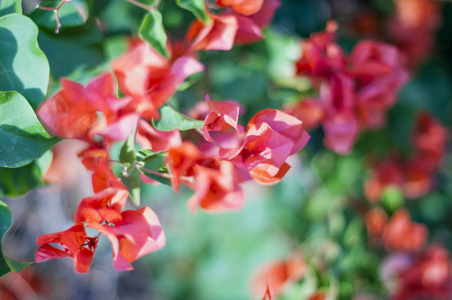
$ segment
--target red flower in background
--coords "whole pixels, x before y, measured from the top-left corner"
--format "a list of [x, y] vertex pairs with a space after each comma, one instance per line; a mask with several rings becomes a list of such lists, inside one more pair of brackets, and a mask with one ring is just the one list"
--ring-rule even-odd
[[304, 277], [309, 267], [299, 255], [291, 255], [288, 259], [274, 262], [261, 267], [255, 271], [251, 283], [252, 290], [256, 294], [261, 295], [262, 291], [270, 286], [272, 290], [272, 296], [277, 298], [283, 294], [285, 289], [287, 286], [300, 280]]
[[368, 200], [374, 202], [379, 201], [385, 188], [390, 185], [394, 185], [401, 188], [405, 197], [410, 199], [422, 197], [430, 190], [434, 183], [433, 176], [446, 150], [446, 145], [448, 138], [448, 130], [430, 115], [426, 113], [422, 113], [417, 116], [416, 123], [412, 136], [412, 144], [414, 148], [414, 152], [410, 157], [403, 159], [395, 156], [373, 165], [371, 175], [366, 179], [364, 187], [364, 192]]
[[395, 291], [391, 298], [395, 300], [434, 299], [451, 299], [452, 295], [452, 278], [450, 260], [448, 251], [440, 245], [432, 245], [420, 254], [412, 258], [410, 263], [407, 266], [399, 268], [397, 276], [398, 278]]
[[[42, 235], [38, 237], [36, 244], [40, 246], [36, 252], [35, 257], [36, 262], [42, 262], [47, 260], [65, 257], [70, 257], [74, 259], [75, 265], [75, 270], [80, 273], [86, 273], [92, 261], [97, 244], [98, 238], [96, 237], [88, 237], [86, 233], [84, 225], [82, 223], [78, 223], [64, 231], [56, 233]], [[49, 244], [56, 243], [64, 247], [62, 250]]]
[[422, 224], [412, 222], [409, 213], [403, 209], [398, 209], [384, 227], [382, 238], [384, 246], [388, 251], [392, 251], [396, 250], [401, 251], [416, 251], [421, 249], [425, 244], [428, 236], [428, 232], [426, 226]]
[[[374, 128], [384, 126], [386, 111], [396, 102], [396, 94], [408, 79], [408, 74], [402, 63], [401, 55], [395, 47], [385, 44], [372, 41], [362, 41], [355, 45], [349, 58], [335, 42], [337, 26], [336, 22], [329, 22], [325, 32], [311, 34], [309, 40], [302, 42], [303, 54], [296, 64], [297, 75], [309, 76], [314, 88], [320, 87], [319, 104], [313, 105], [314, 99], [310, 99], [306, 104], [300, 104], [298, 110], [292, 110], [291, 114], [301, 114], [302, 119], [309, 120], [312, 127], [321, 122], [325, 135], [324, 145], [337, 153], [344, 154], [350, 152], [362, 127]], [[315, 112], [314, 117], [307, 116], [309, 112]]]

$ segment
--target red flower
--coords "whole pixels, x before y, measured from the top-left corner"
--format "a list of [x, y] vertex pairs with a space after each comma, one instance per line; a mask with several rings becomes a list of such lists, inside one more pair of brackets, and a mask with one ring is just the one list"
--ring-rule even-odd
[[192, 168], [195, 179], [195, 183], [190, 185], [195, 191], [188, 201], [188, 208], [194, 214], [199, 206], [209, 212], [221, 212], [233, 210], [238, 210], [242, 208], [244, 203], [244, 198], [242, 190], [238, 185], [239, 178], [236, 174], [234, 165], [229, 162], [208, 159]]
[[452, 299], [452, 277], [449, 254], [446, 249], [439, 245], [433, 245], [415, 258], [413, 262], [407, 267], [400, 270], [398, 275], [399, 279], [395, 293], [391, 299], [398, 300], [423, 299]]
[[420, 249], [425, 243], [427, 239], [428, 233], [426, 226], [422, 224], [411, 222], [409, 213], [403, 209], [399, 209], [391, 218], [385, 226], [382, 238], [385, 248], [389, 251], [393, 250], [408, 251], [415, 251]]
[[96, 112], [96, 108], [90, 99], [88, 94], [84, 87], [80, 84], [66, 79], [61, 79], [62, 90], [47, 100], [38, 108], [37, 113], [40, 119], [43, 123], [60, 137], [69, 138], [82, 138], [86, 137], [89, 131], [95, 124], [98, 120], [98, 116]]
[[305, 275], [308, 269], [308, 265], [297, 255], [294, 255], [285, 260], [272, 262], [262, 267], [255, 271], [252, 281], [252, 285], [253, 291], [260, 293], [267, 286], [271, 286], [274, 297], [278, 297], [282, 295], [286, 286], [291, 283], [301, 280]]
[[147, 43], [142, 43], [137, 45], [113, 62], [112, 67], [114, 72], [117, 77], [120, 89], [124, 93], [132, 98], [131, 102], [124, 109], [128, 111], [133, 111], [145, 118], [151, 118], [158, 115], [157, 109], [161, 107], [170, 96], [175, 93], [178, 87], [187, 77], [204, 69], [204, 66], [191, 56], [187, 55], [178, 58], [172, 61], [163, 57], [159, 54]]
[[90, 197], [84, 198], [79, 205], [74, 215], [74, 222], [101, 223], [104, 221], [109, 222], [113, 222], [121, 220], [121, 213], [127, 201], [128, 195], [128, 191], [124, 189], [108, 188]]
[[181, 145], [169, 148], [168, 153], [166, 160], [167, 165], [171, 175], [171, 183], [173, 188], [178, 192], [180, 184], [181, 180], [180, 177], [184, 175], [187, 171], [195, 166], [195, 162], [202, 157], [201, 153], [195, 145], [188, 141], [184, 141]]
[[417, 118], [412, 138], [413, 143], [417, 150], [419, 158], [419, 161], [424, 163], [426, 168], [431, 171], [435, 170], [438, 167], [439, 163], [445, 152], [448, 139], [448, 134], [447, 129], [438, 122], [434, 117], [427, 113], [421, 113]]
[[387, 223], [388, 217], [385, 211], [380, 208], [377, 207], [372, 209], [366, 214], [365, 219], [366, 226], [369, 237], [374, 238], [380, 238], [383, 233], [385, 227]]
[[303, 123], [303, 127], [307, 130], [315, 129], [320, 123], [323, 119], [325, 115], [324, 107], [321, 102], [317, 99], [304, 99], [300, 101], [295, 105], [287, 107], [285, 110], [287, 113], [302, 121]]
[[138, 210], [128, 210], [121, 213], [119, 219], [112, 220], [108, 225], [102, 225], [98, 223], [90, 223], [86, 226], [94, 229], [107, 236], [112, 245], [114, 265], [117, 270], [129, 270], [134, 268], [129, 264], [145, 255], [158, 250], [164, 247], [166, 243], [166, 238], [156, 214], [148, 207], [144, 207]]
[[339, 46], [334, 42], [336, 38], [335, 33], [337, 29], [337, 23], [333, 22], [329, 22], [325, 32], [311, 34], [310, 39], [303, 42], [303, 54], [299, 61], [296, 63], [297, 75], [305, 75], [327, 79], [329, 79], [332, 74], [341, 73], [345, 70], [347, 60], [345, 55]]
[[113, 172], [110, 168], [107, 161], [102, 161], [104, 162], [99, 163], [94, 171], [92, 177], [92, 181], [93, 191], [96, 193], [111, 187], [121, 189], [127, 190], [127, 188], [121, 181]]
[[229, 50], [233, 47], [238, 28], [238, 22], [235, 14], [227, 14], [214, 15], [210, 13], [211, 20], [208, 25], [196, 20], [191, 25], [186, 34], [186, 40], [191, 43], [190, 50], [196, 51], [201, 50]]
[[263, 300], [272, 300], [273, 298], [274, 293], [272, 288], [270, 284], [267, 281], [266, 286], [266, 288], [265, 293], [262, 299]]
[[259, 11], [262, 7], [264, 2], [264, 0], [216, 0], [216, 4], [222, 7], [229, 7], [231, 8], [238, 13], [244, 15], [250, 15], [254, 14]]
[[[90, 237], [87, 236], [84, 225], [82, 223], [78, 223], [66, 230], [61, 232], [50, 234], [40, 235], [37, 240], [36, 244], [40, 246], [36, 252], [35, 257], [36, 262], [42, 262], [47, 260], [65, 257], [71, 257], [74, 259], [76, 271], [80, 273], [86, 273], [92, 261], [97, 244], [98, 238]], [[57, 243], [64, 246], [63, 250], [51, 246], [52, 243]]]
[[390, 185], [394, 185], [399, 186], [403, 183], [404, 177], [402, 170], [402, 165], [398, 160], [394, 158], [390, 158], [385, 161], [374, 166], [373, 171], [369, 177], [366, 180], [364, 184], [364, 193], [367, 199], [372, 202], [376, 202], [379, 201], [385, 188]]

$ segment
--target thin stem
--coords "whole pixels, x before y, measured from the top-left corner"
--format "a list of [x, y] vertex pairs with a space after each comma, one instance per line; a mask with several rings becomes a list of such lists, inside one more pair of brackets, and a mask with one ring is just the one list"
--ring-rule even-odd
[[[138, 164], [136, 164], [136, 167], [141, 169], [151, 174], [162, 177], [163, 178], [171, 179], [175, 176], [167, 173], [158, 172], [144, 167]], [[180, 179], [188, 181], [193, 182], [193, 177], [184, 176], [180, 176]]]
[[38, 4], [37, 9], [45, 10], [50, 11], [54, 11], [57, 24], [57, 25], [54, 32], [58, 34], [61, 27], [62, 26], [59, 15], [59, 11], [63, 5], [63, 4], [67, 2], [71, 2], [73, 0], [62, 0], [58, 5], [58, 6], [54, 8], [50, 7], [46, 7], [39, 5]]
[[154, 5], [150, 6], [146, 5], [135, 0], [125, 0], [128, 2], [136, 6], [144, 9], [148, 11], [152, 11], [154, 7], [152, 6]]
[[133, 133], [132, 133], [134, 137], [134, 148], [135, 146], [137, 137], [138, 125], [140, 119], [138, 117], [136, 121], [135, 121]]

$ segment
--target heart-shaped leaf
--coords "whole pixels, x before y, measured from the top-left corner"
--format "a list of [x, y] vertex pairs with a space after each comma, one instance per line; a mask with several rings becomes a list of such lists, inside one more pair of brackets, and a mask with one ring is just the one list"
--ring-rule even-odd
[[[16, 261], [8, 257], [4, 256], [2, 247], [0, 247], [0, 277], [12, 271], [17, 272], [21, 271], [25, 267], [34, 263], [30, 262], [22, 262]], [[5, 234], [11, 226], [12, 222], [12, 218], [10, 210], [4, 202], [0, 201], [0, 241], [2, 241]]]
[[38, 27], [28, 17], [17, 14], [10, 14], [0, 18], [0, 91], [9, 91], [14, 90], [20, 93], [27, 99], [35, 110], [45, 97], [49, 80], [49, 64], [45, 55], [37, 45]]
[[21, 14], [22, 12], [21, 0], [1, 0], [0, 3], [0, 16], [15, 13]]
[[154, 121], [154, 127], [159, 130], [166, 131], [171, 131], [177, 128], [182, 131], [184, 131], [203, 127], [204, 121], [192, 119], [186, 116], [182, 115], [168, 106], [163, 106], [160, 111], [161, 117], [158, 121]]
[[185, 9], [191, 11], [200, 22], [206, 23], [210, 22], [210, 18], [208, 14], [207, 13], [205, 5], [204, 0], [177, 0], [176, 2], [180, 7]]
[[167, 40], [167, 36], [163, 24], [162, 20], [162, 16], [160, 12], [156, 10], [152, 10], [152, 11], [144, 16], [142, 22], [139, 32], [140, 37], [149, 43], [158, 53], [167, 58], [171, 57], [166, 46]]
[[23, 166], [40, 157], [55, 144], [59, 141], [59, 139], [50, 137], [41, 124], [32, 108], [25, 98], [20, 93], [13, 91], [8, 92], [0, 92], [0, 167], [18, 167]]

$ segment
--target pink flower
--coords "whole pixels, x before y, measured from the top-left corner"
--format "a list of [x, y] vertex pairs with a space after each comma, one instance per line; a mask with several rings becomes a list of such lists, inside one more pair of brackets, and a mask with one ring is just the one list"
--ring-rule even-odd
[[285, 162], [289, 156], [296, 153], [305, 146], [309, 138], [309, 136], [301, 125], [301, 121], [289, 115], [274, 109], [265, 109], [256, 114], [249, 122], [245, 138], [241, 147], [237, 149], [220, 149], [220, 157], [221, 159], [230, 161], [240, 168], [249, 171], [251, 176], [255, 173], [255, 179], [262, 178], [264, 183], [274, 183], [286, 173], [289, 167]]
[[239, 112], [240, 107], [237, 103], [222, 101], [211, 101], [208, 95], [206, 95], [206, 101], [209, 107], [209, 113], [206, 117], [203, 127], [204, 137], [209, 141], [213, 141], [208, 131], [219, 131], [226, 130], [232, 127], [240, 133], [244, 132], [243, 131], [243, 126], [238, 124]]
[[107, 236], [112, 245], [113, 253], [114, 267], [119, 270], [129, 270], [134, 268], [129, 264], [145, 255], [158, 250], [164, 247], [166, 243], [166, 238], [156, 214], [147, 206], [137, 210], [128, 210], [121, 213], [119, 219], [113, 220], [106, 225], [102, 225], [98, 223], [90, 223], [86, 226], [94, 229]]
[[[133, 112], [128, 113], [121, 110], [130, 102], [129, 98], [118, 99], [115, 95], [116, 91], [111, 74], [107, 73], [95, 79], [85, 87], [78, 83], [63, 78], [61, 82], [63, 89], [43, 103], [38, 109], [38, 115], [45, 125], [58, 135], [65, 138], [76, 138], [92, 142], [95, 135], [103, 136], [108, 141], [116, 141], [125, 139], [128, 135], [132, 133], [134, 125], [138, 119], [138, 115]], [[101, 113], [99, 118], [98, 112]]]

